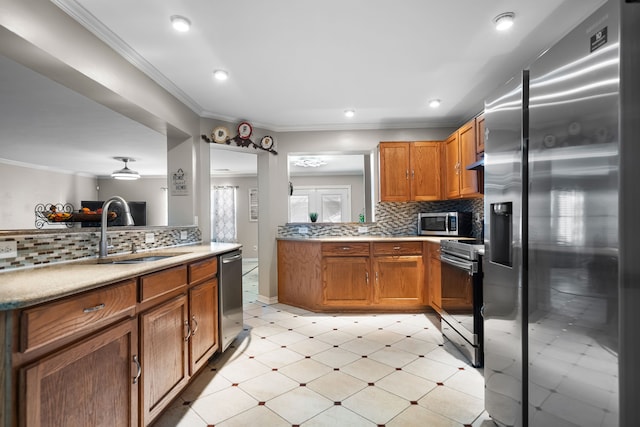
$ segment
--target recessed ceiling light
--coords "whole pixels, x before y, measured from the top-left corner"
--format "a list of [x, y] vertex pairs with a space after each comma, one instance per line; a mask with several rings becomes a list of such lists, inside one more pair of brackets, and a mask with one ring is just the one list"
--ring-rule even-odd
[[213, 71], [213, 75], [215, 79], [223, 81], [228, 79], [229, 75], [227, 71], [220, 69]]
[[186, 32], [189, 31], [191, 24], [190, 20], [182, 16], [176, 15], [169, 17], [173, 27], [176, 31], [182, 32]]
[[431, 99], [433, 100], [429, 100], [428, 105], [432, 108], [437, 108], [439, 107], [441, 103], [440, 99]]
[[515, 14], [512, 12], [507, 12], [499, 15], [495, 17], [493, 21], [495, 26], [496, 30], [500, 31], [504, 31], [512, 27], [514, 23]]
[[348, 109], [344, 111], [344, 115], [348, 118], [351, 118], [355, 116], [355, 110], [352, 109]]

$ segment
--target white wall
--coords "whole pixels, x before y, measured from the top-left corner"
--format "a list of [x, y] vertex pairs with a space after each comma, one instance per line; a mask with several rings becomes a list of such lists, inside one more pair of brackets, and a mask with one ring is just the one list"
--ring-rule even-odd
[[[249, 188], [258, 188], [258, 182], [257, 177], [216, 177], [211, 180], [212, 186], [237, 186], [237, 220], [238, 240], [243, 246], [243, 257], [257, 259], [258, 257], [258, 221], [249, 221]], [[264, 209], [260, 205], [259, 209]]]
[[99, 188], [98, 195], [96, 200], [106, 200], [111, 197], [115, 196], [119, 196], [123, 198], [127, 201], [146, 201], [147, 213], [146, 221], [148, 226], [164, 226], [168, 225], [167, 187], [167, 177], [144, 177], [135, 181], [128, 181], [116, 180], [109, 178], [104, 178], [98, 179], [98, 184]]
[[[71, 203], [75, 209], [80, 209], [80, 201], [84, 199], [95, 199], [97, 195], [97, 181], [95, 177], [82, 176], [65, 172], [48, 170], [0, 162], [0, 213], [0, 230], [15, 229], [35, 229], [35, 218], [34, 209], [37, 204], [62, 204]], [[61, 228], [57, 224], [54, 228]]]

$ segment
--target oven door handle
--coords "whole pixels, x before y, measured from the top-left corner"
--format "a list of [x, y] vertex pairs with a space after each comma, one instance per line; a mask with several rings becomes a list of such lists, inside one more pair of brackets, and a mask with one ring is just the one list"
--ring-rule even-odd
[[440, 258], [442, 263], [443, 262], [468, 272], [469, 276], [474, 274], [477, 273], [477, 263], [472, 261], [467, 261], [453, 258], [445, 254], [441, 254]]

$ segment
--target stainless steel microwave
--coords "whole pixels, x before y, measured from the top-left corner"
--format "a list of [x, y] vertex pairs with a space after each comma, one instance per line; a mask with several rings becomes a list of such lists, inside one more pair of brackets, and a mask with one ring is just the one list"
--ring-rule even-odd
[[418, 213], [417, 229], [418, 235], [451, 236], [471, 236], [472, 232], [472, 214], [469, 212], [443, 212], [439, 213]]

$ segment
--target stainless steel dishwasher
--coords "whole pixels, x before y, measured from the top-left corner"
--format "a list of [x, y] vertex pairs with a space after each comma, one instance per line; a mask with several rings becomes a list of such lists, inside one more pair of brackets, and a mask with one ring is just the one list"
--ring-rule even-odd
[[243, 329], [242, 272], [242, 252], [238, 250], [224, 254], [219, 257], [219, 332], [221, 347], [221, 351], [224, 351]]

